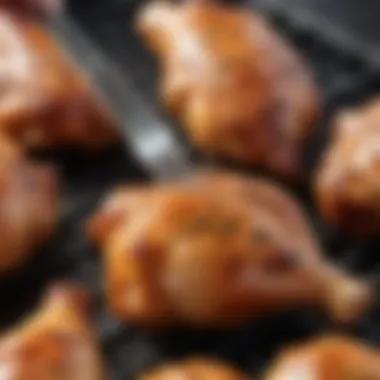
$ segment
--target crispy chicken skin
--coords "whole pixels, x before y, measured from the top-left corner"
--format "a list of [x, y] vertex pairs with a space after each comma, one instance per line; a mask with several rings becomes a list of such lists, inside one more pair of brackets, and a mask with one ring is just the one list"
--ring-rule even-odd
[[64, 285], [54, 286], [39, 309], [26, 320], [1, 337], [0, 344], [0, 370], [1, 378], [6, 380], [103, 380], [104, 376], [101, 361], [87, 317], [86, 305], [88, 301], [84, 292], [75, 285]]
[[337, 380], [360, 379], [376, 379], [380, 378], [380, 369], [379, 364], [380, 356], [377, 350], [360, 342], [344, 336], [326, 336], [328, 337], [317, 338], [310, 342], [288, 349], [281, 353], [270, 370], [264, 378], [266, 380], [294, 380], [298, 379], [307, 380]]
[[331, 224], [349, 233], [353, 236], [362, 237], [380, 233], [380, 205], [379, 201], [380, 189], [380, 179], [379, 175], [380, 161], [380, 99], [375, 99], [360, 107], [345, 110], [338, 114], [333, 126], [334, 132], [332, 142], [326, 153], [316, 174], [315, 181], [315, 191], [316, 199], [322, 213]]
[[63, 8], [65, 1], [63, 0], [0, 0], [0, 6], [11, 6], [25, 12], [29, 12], [34, 14], [43, 15], [50, 15], [54, 14], [58, 12]]
[[89, 83], [81, 72], [76, 68], [44, 27], [27, 14], [18, 8], [16, 3], [14, 7], [6, 6], [0, 7], [0, 82], [1, 86], [0, 103], [0, 125], [2, 131], [30, 149], [48, 149], [72, 147], [85, 150], [96, 150], [115, 143], [121, 135], [114, 122], [97, 98]]
[[196, 175], [181, 182], [152, 186], [118, 189], [89, 221], [89, 235], [103, 250], [109, 301], [112, 309], [120, 318], [145, 326], [166, 327], [172, 324], [185, 324], [202, 327], [232, 327], [243, 324], [269, 311], [304, 305], [326, 308], [332, 317], [341, 322], [352, 322], [365, 310], [371, 299], [369, 286], [352, 278], [325, 260], [301, 206], [289, 195], [272, 183], [259, 179], [250, 179], [226, 173], [209, 172]]
[[4, 137], [0, 137], [0, 266], [1, 274], [20, 266], [30, 257], [33, 252], [49, 239], [54, 232], [58, 219], [59, 204], [58, 187], [58, 181], [56, 173], [51, 166], [30, 162], [25, 159], [17, 148]]
[[299, 179], [301, 167], [301, 153], [304, 142], [319, 113], [318, 95], [310, 72], [300, 57], [271, 28], [264, 20], [247, 9], [219, 4], [215, 1], [190, 1], [183, 2], [156, 1], [150, 3], [142, 9], [137, 18], [137, 31], [160, 60], [163, 72], [161, 87], [162, 100], [175, 116], [183, 123], [192, 139], [201, 149], [208, 153], [270, 170], [290, 179]]
[[137, 380], [172, 380], [176, 379], [187, 380], [248, 380], [248, 377], [241, 373], [236, 369], [223, 363], [219, 362], [215, 360], [198, 358], [192, 358], [180, 362], [168, 364], [142, 376]]

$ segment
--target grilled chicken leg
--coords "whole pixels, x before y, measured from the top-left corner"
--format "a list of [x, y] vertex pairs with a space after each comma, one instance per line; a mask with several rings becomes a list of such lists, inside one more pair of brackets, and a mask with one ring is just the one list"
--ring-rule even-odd
[[56, 173], [50, 165], [39, 164], [27, 161], [18, 149], [5, 138], [0, 136], [0, 266], [0, 274], [20, 266], [30, 257], [32, 253], [50, 238], [54, 231], [58, 221], [59, 199]]
[[248, 377], [244, 375], [234, 368], [220, 362], [208, 359], [200, 359], [197, 358], [193, 359], [188, 359], [184, 361], [176, 363], [172, 363], [164, 366], [140, 377], [140, 380], [172, 380], [177, 379], [190, 380], [248, 380]]
[[96, 97], [92, 88], [84, 76], [70, 61], [63, 51], [43, 27], [25, 12], [20, 9], [17, 4], [0, 6], [0, 130], [13, 138], [21, 144], [31, 149], [48, 149], [73, 147], [89, 150], [100, 149], [117, 141], [121, 135], [114, 123]]
[[289, 308], [300, 305], [312, 305], [326, 308], [332, 317], [343, 322], [351, 322], [361, 314], [371, 298], [369, 288], [326, 261], [302, 209], [292, 197], [270, 182], [220, 173], [204, 173], [178, 183], [122, 189], [117, 190], [89, 222], [89, 234], [103, 250], [109, 301], [112, 309], [122, 319], [149, 326], [166, 326], [179, 323], [209, 327], [223, 327], [240, 325], [271, 310]]
[[337, 116], [334, 126], [334, 134], [332, 143], [325, 155], [316, 176], [315, 185], [316, 198], [322, 213], [331, 224], [355, 236], [361, 237], [378, 234], [380, 230], [380, 204], [379, 200], [380, 188], [380, 100], [376, 99], [363, 106], [343, 111]]
[[337, 336], [330, 336], [316, 339], [310, 342], [285, 350], [277, 359], [265, 378], [265, 380], [293, 380], [297, 379], [308, 380], [326, 380], [371, 379], [376, 379], [380, 378], [380, 369], [379, 365], [380, 355], [377, 350], [362, 343], [345, 337]]
[[162, 67], [161, 97], [164, 103], [186, 128], [193, 142], [206, 152], [251, 165], [265, 168], [290, 179], [299, 179], [301, 166], [300, 162], [303, 145], [319, 113], [319, 99], [311, 74], [302, 60], [290, 46], [277, 35], [265, 21], [251, 11], [240, 6], [226, 6], [213, 1], [190, 1], [183, 2], [155, 1], [144, 7], [138, 15], [137, 28], [139, 33], [153, 52], [157, 55]]
[[65, 285], [60, 285], [53, 288], [39, 310], [22, 323], [3, 335], [0, 341], [0, 373], [3, 380], [10, 380], [104, 380], [102, 365], [92, 332], [88, 324], [85, 295], [78, 289]]

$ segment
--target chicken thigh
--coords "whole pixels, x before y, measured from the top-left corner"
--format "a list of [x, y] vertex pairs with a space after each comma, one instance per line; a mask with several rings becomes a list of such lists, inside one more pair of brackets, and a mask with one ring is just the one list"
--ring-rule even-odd
[[140, 377], [139, 380], [171, 380], [175, 379], [192, 380], [248, 380], [248, 377], [241, 373], [236, 369], [225, 364], [214, 360], [193, 358], [195, 359], [188, 359], [181, 362], [168, 364]]
[[161, 93], [163, 102], [184, 125], [194, 143], [205, 152], [250, 165], [265, 168], [289, 179], [300, 179], [302, 148], [309, 133], [319, 114], [319, 97], [311, 74], [303, 61], [290, 46], [277, 35], [266, 22], [257, 15], [241, 6], [227, 6], [211, 0], [178, 2], [154, 1], [145, 6], [138, 15], [137, 28], [139, 33], [159, 59], [163, 70]]
[[327, 337], [317, 338], [310, 342], [285, 350], [275, 361], [274, 365], [265, 376], [265, 380], [293, 380], [297, 379], [308, 380], [348, 380], [371, 379], [375, 380], [380, 379], [380, 366], [379, 368], [380, 355], [377, 350], [360, 342], [344, 336], [329, 336]]
[[4, 273], [22, 265], [30, 257], [32, 253], [50, 238], [54, 231], [58, 220], [59, 203], [57, 174], [51, 166], [27, 161], [16, 147], [5, 138], [0, 136], [0, 266], [0, 274]]
[[59, 285], [53, 287], [39, 310], [34, 313], [22, 323], [3, 335], [0, 341], [0, 368], [1, 378], [5, 380], [104, 380], [104, 375], [100, 357], [87, 317], [86, 302], [86, 295], [79, 289], [71, 285]]
[[28, 148], [41, 150], [72, 147], [87, 150], [99, 149], [114, 143], [121, 137], [120, 132], [106, 110], [97, 98], [88, 81], [69, 59], [44, 27], [16, 6], [4, 6], [0, 8], [0, 130]]
[[380, 233], [380, 204], [379, 200], [380, 190], [380, 100], [376, 99], [362, 106], [342, 111], [335, 119], [333, 141], [328, 149], [316, 174], [315, 185], [315, 193], [321, 212], [332, 225], [349, 233], [353, 236], [361, 237], [373, 235]]
[[181, 182], [151, 186], [119, 189], [105, 203], [89, 222], [89, 235], [103, 250], [109, 301], [113, 311], [124, 320], [147, 326], [167, 326], [171, 324], [186, 324], [205, 327], [224, 327], [240, 325], [269, 311], [304, 305], [312, 305], [327, 309], [333, 319], [343, 322], [353, 322], [366, 308], [371, 298], [370, 287], [350, 276], [326, 261], [301, 207], [292, 197], [272, 183], [259, 179], [248, 179], [231, 174], [210, 172], [197, 175]]

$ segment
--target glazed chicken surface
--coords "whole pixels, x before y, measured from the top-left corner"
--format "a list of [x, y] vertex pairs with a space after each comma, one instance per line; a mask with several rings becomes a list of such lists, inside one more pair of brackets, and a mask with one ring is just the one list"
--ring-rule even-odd
[[59, 195], [57, 174], [51, 166], [27, 161], [20, 151], [7, 138], [0, 136], [0, 260], [0, 273], [2, 274], [23, 265], [32, 254], [52, 236], [58, 221], [59, 207]]
[[8, 6], [17, 7], [17, 8], [27, 12], [31, 12], [35, 14], [43, 15], [47, 15], [54, 14], [62, 9], [64, 5], [65, 1], [63, 0], [0, 0], [0, 6], [4, 6], [4, 5]]
[[236, 369], [223, 363], [211, 359], [191, 358], [192, 359], [187, 359], [180, 362], [170, 363], [141, 376], [138, 380], [206, 380], [247, 380], [249, 378]]
[[159, 327], [185, 324], [204, 327], [225, 327], [241, 325], [270, 311], [306, 305], [324, 308], [339, 322], [352, 322], [363, 313], [371, 298], [370, 287], [346, 274], [325, 259], [300, 205], [288, 194], [272, 183], [259, 179], [250, 179], [227, 173], [208, 172], [179, 182], [159, 185], [121, 188], [111, 196], [89, 222], [89, 235], [103, 249], [109, 302], [112, 309], [121, 319], [145, 326]]
[[86, 296], [83, 291], [75, 286], [66, 284], [54, 286], [39, 309], [25, 320], [3, 335], [0, 341], [0, 373], [1, 379], [8, 380], [101, 380], [105, 379], [98, 349], [94, 339], [93, 333], [90, 327], [86, 307]]
[[299, 179], [301, 175], [301, 155], [304, 143], [319, 114], [319, 99], [311, 74], [302, 60], [291, 47], [277, 35], [265, 21], [248, 9], [219, 4], [215, 0], [176, 2], [154, 1], [142, 8], [137, 19], [138, 32], [158, 58], [162, 67], [161, 97], [165, 105], [184, 125], [194, 143], [205, 152], [249, 165], [265, 168], [289, 179]]
[[106, 110], [97, 98], [93, 89], [83, 74], [74, 65], [44, 27], [20, 8], [19, 3], [4, 5], [0, 5], [0, 82], [1, 86], [0, 103], [0, 130], [26, 147], [35, 150], [73, 147], [92, 151], [114, 143], [120, 138], [120, 132]]
[[380, 369], [379, 365], [380, 355], [378, 350], [366, 344], [344, 336], [328, 336], [315, 339], [313, 341], [290, 348], [281, 353], [265, 377], [265, 380], [294, 380], [298, 379], [307, 380], [323, 380], [374, 379], [372, 380], [380, 379]]
[[342, 111], [337, 117], [333, 126], [334, 133], [332, 141], [316, 174], [315, 185], [316, 198], [322, 213], [331, 224], [349, 233], [360, 237], [378, 234], [380, 230], [380, 206], [379, 202], [380, 182], [380, 99], [375, 99], [364, 105]]

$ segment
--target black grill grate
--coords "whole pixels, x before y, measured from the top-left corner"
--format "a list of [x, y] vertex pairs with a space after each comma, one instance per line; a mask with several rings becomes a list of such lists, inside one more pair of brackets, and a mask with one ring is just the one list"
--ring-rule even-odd
[[[239, 331], [220, 333], [196, 333], [189, 331], [179, 331], [162, 334], [155, 334], [120, 325], [105, 312], [102, 290], [101, 271], [98, 258], [86, 242], [83, 233], [83, 222], [103, 194], [114, 185], [123, 180], [147, 180], [146, 176], [132, 158], [121, 150], [95, 158], [86, 158], [65, 155], [54, 159], [63, 172], [65, 213], [60, 234], [48, 252], [43, 253], [35, 263], [23, 273], [1, 285], [0, 294], [6, 294], [3, 304], [8, 305], [9, 312], [2, 314], [3, 325], [8, 324], [29, 310], [43, 288], [53, 279], [59, 277], [75, 278], [85, 283], [96, 294], [96, 311], [94, 317], [109, 365], [112, 379], [133, 379], [137, 374], [153, 365], [175, 358], [202, 353], [220, 357], [234, 362], [249, 373], [256, 374], [263, 369], [278, 348], [286, 343], [332, 328], [321, 316], [305, 311], [267, 318]], [[380, 88], [380, 77], [370, 70], [370, 64], [346, 51], [339, 51], [321, 41], [316, 34], [305, 27], [297, 26], [282, 14], [268, 14], [279, 30], [290, 38], [310, 62], [324, 95], [326, 106], [326, 113], [311, 140], [306, 160], [311, 172], [327, 141], [329, 120], [336, 109], [343, 104], [365, 100]], [[83, 8], [73, 10], [73, 17], [126, 76], [130, 78], [135, 89], [164, 122], [174, 126], [161, 109], [156, 94], [158, 73], [154, 62], [133, 33], [131, 25], [135, 9], [133, 1], [100, 2], [90, 2], [88, 9], [82, 1]], [[327, 251], [344, 265], [356, 272], [375, 276], [380, 270], [380, 261], [377, 257], [379, 245], [376, 241], [363, 244], [348, 241], [324, 225], [312, 208], [307, 191], [301, 192]], [[375, 309], [354, 333], [380, 344], [380, 314]], [[188, 146], [180, 132], [177, 132], [181, 142]], [[194, 161], [203, 160], [194, 154]]]

